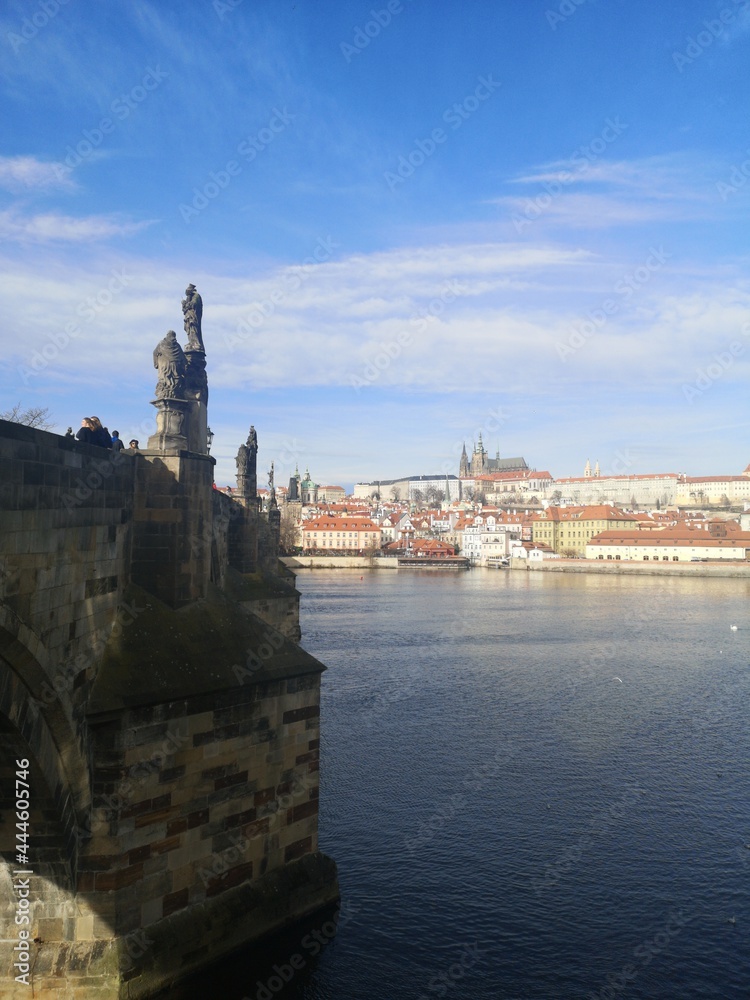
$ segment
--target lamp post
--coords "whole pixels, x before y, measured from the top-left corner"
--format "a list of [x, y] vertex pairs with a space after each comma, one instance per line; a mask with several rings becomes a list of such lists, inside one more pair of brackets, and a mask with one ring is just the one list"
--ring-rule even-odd
[[210, 454], [210, 449], [214, 438], [214, 434], [209, 426], [207, 429], [207, 453]]

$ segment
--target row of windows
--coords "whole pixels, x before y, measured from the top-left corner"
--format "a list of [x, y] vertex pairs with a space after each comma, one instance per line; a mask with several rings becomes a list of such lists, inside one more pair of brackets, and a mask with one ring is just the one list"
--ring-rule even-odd
[[[350, 532], [336, 532], [336, 537], [339, 538], [342, 534], [346, 537], [358, 537], [359, 532], [354, 531]], [[334, 538], [334, 532], [321, 532], [321, 537], [326, 537]], [[372, 537], [376, 537], [376, 533], [364, 533], [366, 538]], [[318, 536], [318, 532], [313, 532], [312, 534], [316, 539]]]
[[[342, 539], [334, 541], [333, 539], [321, 539], [319, 544], [323, 547], [352, 547], [357, 548], [360, 544], [357, 539]], [[307, 541], [307, 547], [317, 548], [317, 542], [312, 542]]]
[[[669, 561], [670, 557], [665, 555], [661, 557], [662, 561]], [[671, 556], [672, 561], [679, 561], [679, 556]], [[650, 557], [648, 555], [644, 555], [643, 558], [644, 561], [649, 561]], [[609, 560], [613, 560], [613, 556], [609, 554], [605, 557]], [[616, 554], [614, 557], [615, 560], [620, 560], [621, 556]], [[653, 556], [653, 561], [659, 561], [659, 556]], [[599, 559], [604, 559], [604, 555], [600, 554], [596, 557]]]

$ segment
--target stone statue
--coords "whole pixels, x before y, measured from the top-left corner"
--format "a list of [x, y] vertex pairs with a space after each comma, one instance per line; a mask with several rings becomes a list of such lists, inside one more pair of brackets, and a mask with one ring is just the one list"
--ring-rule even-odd
[[175, 331], [170, 330], [166, 335], [157, 345], [153, 353], [154, 366], [158, 371], [158, 378], [155, 393], [157, 399], [172, 398], [184, 398], [184, 384], [187, 367], [187, 360], [184, 353], [177, 340]]
[[238, 478], [246, 476], [248, 471], [248, 449], [245, 444], [241, 444], [236, 457], [237, 476]]
[[244, 499], [250, 501], [254, 504], [257, 502], [257, 458], [258, 444], [255, 429], [252, 425], [246, 443], [240, 445], [236, 458], [238, 495]]
[[186, 297], [182, 301], [182, 307], [184, 318], [184, 327], [188, 340], [186, 350], [194, 350], [205, 352], [202, 336], [202, 299], [193, 284], [189, 284], [186, 290]]
[[274, 463], [272, 462], [270, 467], [268, 480], [269, 486], [269, 496], [268, 507], [269, 511], [278, 509], [274, 480]]
[[253, 456], [257, 455], [258, 447], [258, 443], [257, 434], [253, 425], [251, 425], [246, 445], [249, 452], [251, 452]]

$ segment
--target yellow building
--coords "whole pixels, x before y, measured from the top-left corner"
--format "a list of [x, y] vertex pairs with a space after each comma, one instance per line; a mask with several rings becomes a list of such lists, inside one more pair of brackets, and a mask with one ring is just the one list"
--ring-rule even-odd
[[324, 516], [302, 524], [302, 546], [304, 552], [315, 552], [320, 550], [355, 553], [361, 551], [379, 549], [381, 544], [380, 527], [368, 518], [362, 517], [346, 517]]
[[602, 531], [618, 529], [637, 530], [640, 523], [635, 516], [610, 505], [591, 505], [572, 507], [550, 507], [532, 516], [532, 542], [547, 544], [556, 554], [585, 557], [588, 541]]

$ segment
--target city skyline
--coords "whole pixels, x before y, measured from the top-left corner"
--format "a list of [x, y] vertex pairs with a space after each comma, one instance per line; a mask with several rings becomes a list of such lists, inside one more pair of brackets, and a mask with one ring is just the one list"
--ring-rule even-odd
[[556, 477], [580, 475], [587, 458], [606, 472], [740, 473], [750, 458], [745, 386], [750, 375], [750, 301], [746, 215], [750, 202], [750, 151], [745, 120], [750, 13], [736, 0], [695, 0], [633, 10], [631, 3], [529, 1], [521, 7], [475, 2], [437, 14], [421, 0], [325, 6], [219, 0], [172, 10], [142, 1], [113, 11], [51, 0], [45, 4], [8, 3], [0, 20], [0, 77], [6, 111], [5, 141], [0, 149], [0, 231], [5, 279], [1, 407], [48, 406], [58, 433], [93, 412], [125, 438], [149, 436], [152, 349], [170, 328], [182, 335], [180, 300], [189, 281], [202, 295], [217, 484], [234, 482], [234, 455], [252, 423], [259, 435], [259, 484], [273, 460], [280, 484], [301, 464], [319, 483], [345, 485], [404, 474], [457, 472], [461, 449], [481, 435], [490, 454], [518, 455]]

